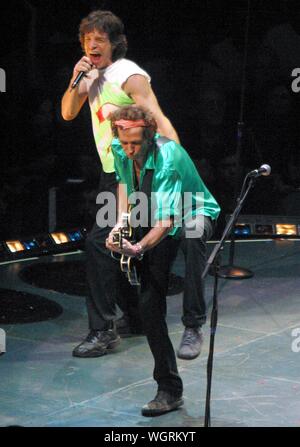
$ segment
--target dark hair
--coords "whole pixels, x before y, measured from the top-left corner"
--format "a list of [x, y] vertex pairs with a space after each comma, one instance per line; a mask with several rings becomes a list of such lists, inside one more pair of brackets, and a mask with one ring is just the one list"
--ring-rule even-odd
[[124, 26], [120, 18], [115, 15], [109, 11], [96, 10], [92, 12], [86, 17], [81, 21], [79, 28], [79, 38], [83, 51], [84, 49], [84, 35], [95, 30], [104, 32], [108, 34], [109, 40], [113, 47], [112, 58], [113, 62], [125, 56], [127, 51], [127, 41], [126, 37], [124, 33]]
[[115, 125], [115, 121], [122, 119], [136, 121], [141, 119], [145, 121], [146, 127], [143, 128], [143, 135], [144, 139], [150, 142], [152, 141], [156, 132], [157, 128], [157, 124], [155, 120], [150, 111], [147, 110], [139, 106], [126, 106], [119, 109], [112, 113], [111, 118], [110, 116], [112, 132], [115, 137], [118, 137], [118, 126]]

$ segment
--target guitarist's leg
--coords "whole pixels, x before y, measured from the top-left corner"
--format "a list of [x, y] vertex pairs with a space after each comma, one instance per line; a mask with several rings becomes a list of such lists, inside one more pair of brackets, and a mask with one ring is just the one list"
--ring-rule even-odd
[[201, 351], [203, 340], [203, 336], [201, 330], [202, 325], [206, 323], [206, 303], [204, 293], [204, 285], [201, 276], [206, 263], [206, 243], [211, 238], [213, 231], [213, 224], [210, 218], [203, 216], [199, 216], [197, 223], [197, 229], [198, 237], [188, 237], [187, 231], [195, 231], [195, 221], [186, 224], [183, 233], [183, 238], [181, 246], [185, 259], [186, 269], [184, 285], [183, 304], [183, 314], [182, 321], [185, 327], [180, 346], [177, 354], [179, 358], [190, 360], [197, 357]]
[[182, 393], [182, 382], [177, 369], [176, 358], [172, 344], [168, 334], [168, 330], [166, 320], [166, 296], [168, 288], [168, 281], [171, 264], [176, 255], [179, 242], [168, 236], [154, 248], [145, 254], [142, 267], [140, 305], [143, 327], [155, 362], [154, 373], [154, 378], [158, 385], [158, 391], [165, 391], [178, 398]]

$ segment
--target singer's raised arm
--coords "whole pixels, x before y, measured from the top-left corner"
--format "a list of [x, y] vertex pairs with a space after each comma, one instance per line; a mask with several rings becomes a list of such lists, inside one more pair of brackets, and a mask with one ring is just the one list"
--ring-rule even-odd
[[62, 99], [61, 106], [61, 111], [63, 119], [67, 121], [73, 120], [77, 116], [88, 97], [88, 93], [86, 89], [86, 84], [83, 82], [79, 83], [75, 88], [71, 88], [72, 84], [79, 74], [81, 72], [87, 73], [92, 67], [92, 62], [87, 56], [83, 56], [77, 64], [75, 65], [70, 83]]

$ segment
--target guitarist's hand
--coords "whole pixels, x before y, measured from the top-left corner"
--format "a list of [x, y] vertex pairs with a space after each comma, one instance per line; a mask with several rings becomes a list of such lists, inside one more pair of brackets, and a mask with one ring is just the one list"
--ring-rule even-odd
[[122, 249], [117, 246], [113, 243], [112, 235], [111, 232], [106, 240], [106, 248], [110, 250], [111, 251], [118, 253], [122, 255], [122, 254], [129, 257], [136, 257], [138, 254], [136, 245], [131, 244], [129, 241], [123, 238], [122, 241], [123, 248]]
[[109, 234], [107, 239], [106, 240], [107, 242], [108, 240], [111, 245], [113, 242], [113, 237], [114, 233], [117, 233], [118, 232], [121, 227], [122, 229], [122, 225], [121, 223], [117, 223], [114, 227]]

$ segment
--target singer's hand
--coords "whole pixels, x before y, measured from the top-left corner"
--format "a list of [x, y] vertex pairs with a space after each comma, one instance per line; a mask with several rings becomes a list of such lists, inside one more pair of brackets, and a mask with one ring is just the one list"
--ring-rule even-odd
[[73, 76], [74, 78], [81, 72], [87, 73], [88, 72], [94, 67], [89, 57], [85, 56], [83, 56], [77, 63], [74, 68], [73, 72]]

